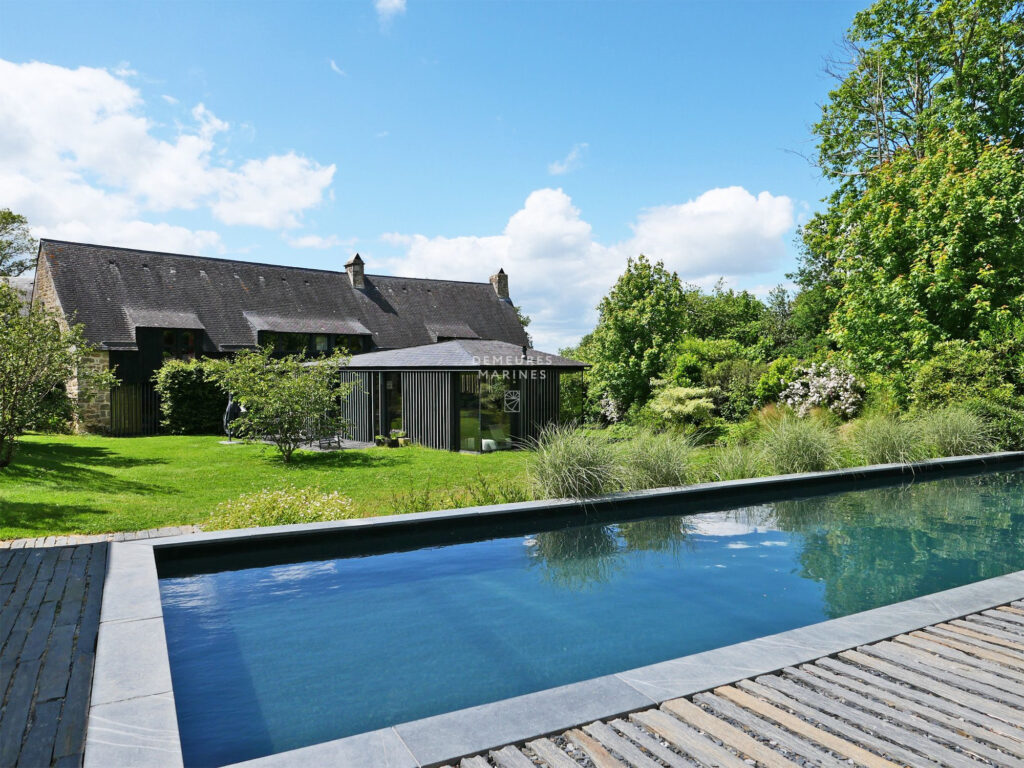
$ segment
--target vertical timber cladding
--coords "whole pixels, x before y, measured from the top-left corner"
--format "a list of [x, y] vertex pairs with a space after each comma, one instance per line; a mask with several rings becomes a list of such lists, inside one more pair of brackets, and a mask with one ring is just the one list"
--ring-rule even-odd
[[342, 383], [355, 382], [355, 386], [348, 396], [344, 398], [341, 405], [342, 415], [349, 424], [349, 430], [352, 439], [366, 442], [372, 442], [374, 438], [374, 426], [372, 422], [372, 398], [371, 373], [362, 371], [351, 371], [341, 370], [340, 379]]
[[403, 429], [414, 442], [428, 447], [446, 450], [452, 450], [453, 390], [451, 384], [451, 371], [403, 371], [401, 375], [402, 397], [402, 415]]
[[521, 424], [522, 438], [528, 440], [538, 438], [543, 427], [550, 423], [558, 421], [560, 410], [560, 376], [558, 370], [548, 369], [530, 370], [528, 376], [520, 380], [520, 387], [522, 403]]

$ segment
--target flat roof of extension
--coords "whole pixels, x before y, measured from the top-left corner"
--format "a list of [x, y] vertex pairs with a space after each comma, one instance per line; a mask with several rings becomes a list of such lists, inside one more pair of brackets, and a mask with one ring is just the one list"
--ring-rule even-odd
[[438, 343], [354, 355], [346, 366], [351, 369], [469, 369], [492, 368], [543, 368], [581, 370], [589, 366], [579, 361], [502, 341], [477, 339], [457, 339]]

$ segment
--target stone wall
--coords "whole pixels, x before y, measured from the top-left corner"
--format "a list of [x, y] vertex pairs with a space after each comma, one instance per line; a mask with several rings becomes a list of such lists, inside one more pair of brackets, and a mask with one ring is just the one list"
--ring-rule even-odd
[[[110, 393], [108, 389], [80, 391], [79, 380], [76, 376], [67, 382], [67, 391], [72, 398], [78, 398], [81, 406], [81, 413], [74, 424], [75, 430], [81, 432], [90, 431], [105, 432], [110, 430]], [[61, 326], [65, 331], [69, 329], [48, 265], [46, 258], [41, 256], [38, 261], [33, 302], [33, 306], [41, 306], [58, 313]], [[106, 370], [109, 366], [109, 353], [105, 351], [96, 351], [85, 360], [83, 367], [92, 370]]]

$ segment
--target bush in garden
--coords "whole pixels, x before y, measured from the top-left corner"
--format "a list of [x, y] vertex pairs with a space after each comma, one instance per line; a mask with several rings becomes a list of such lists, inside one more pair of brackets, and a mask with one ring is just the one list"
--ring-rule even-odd
[[720, 389], [666, 386], [660, 389], [648, 405], [649, 409], [659, 417], [668, 426], [687, 426], [696, 429], [715, 429], [720, 425], [716, 413], [715, 399], [721, 395]]
[[1013, 387], [1002, 380], [1000, 367], [993, 351], [958, 340], [936, 344], [933, 356], [918, 368], [910, 384], [910, 400], [915, 409], [928, 410], [959, 402], [963, 399], [965, 394], [1003, 398], [1013, 395]]
[[196, 360], [167, 360], [154, 376], [155, 388], [160, 397], [161, 424], [170, 434], [217, 434], [223, 432], [223, 419], [228, 399], [226, 393], [215, 383], [208, 378], [203, 362]]
[[41, 401], [27, 429], [45, 433], [67, 434], [72, 431], [76, 409], [75, 404], [64, 386], [58, 386], [49, 392]]
[[933, 455], [940, 457], [970, 455], [990, 452], [995, 446], [993, 430], [984, 418], [964, 408], [952, 406], [924, 414], [920, 419], [920, 430], [924, 444]]
[[705, 377], [705, 383], [710, 387], [719, 389], [722, 393], [717, 400], [719, 412], [728, 421], [737, 421], [747, 416], [757, 403], [756, 387], [766, 370], [765, 364], [741, 358], [734, 358], [717, 363]]
[[223, 502], [216, 507], [207, 523], [202, 526], [207, 530], [218, 530], [331, 521], [356, 517], [352, 501], [337, 491], [326, 493], [316, 489], [291, 486], [281, 489], [269, 489], [243, 495], [235, 499]]
[[994, 443], [994, 447], [1003, 450], [1024, 450], [1024, 398], [1007, 396], [1002, 398], [984, 397], [969, 397], [963, 401], [961, 407], [966, 411], [982, 419], [990, 430], [990, 435]]
[[635, 490], [654, 488], [682, 486], [691, 480], [694, 443], [686, 437], [670, 433], [645, 433], [626, 443], [622, 449], [624, 484], [627, 488]]
[[800, 361], [793, 357], [787, 356], [772, 361], [768, 366], [767, 370], [762, 374], [755, 387], [754, 394], [759, 404], [766, 405], [777, 401], [790, 382], [797, 378], [796, 371]]
[[772, 423], [767, 423], [761, 444], [766, 465], [769, 470], [777, 474], [799, 473], [832, 469], [841, 464], [840, 444], [835, 430], [823, 419], [817, 417], [801, 418], [788, 415]]
[[863, 403], [863, 388], [852, 374], [832, 365], [824, 364], [814, 364], [807, 368], [797, 368], [794, 375], [799, 376], [787, 386], [780, 396], [779, 401], [793, 409], [801, 417], [807, 416], [814, 408], [827, 409], [838, 416], [849, 419], [856, 415]]
[[920, 423], [914, 420], [903, 419], [890, 415], [877, 415], [863, 418], [856, 422], [846, 434], [846, 438], [856, 462], [863, 465], [913, 462], [928, 458], [930, 451]]
[[703, 386], [707, 384], [706, 376], [717, 364], [729, 360], [745, 357], [746, 352], [741, 344], [731, 339], [711, 339], [687, 338], [677, 347], [678, 352], [674, 360], [669, 366], [669, 381], [679, 386]]
[[533, 443], [533, 452], [528, 465], [529, 476], [540, 498], [587, 498], [620, 489], [621, 474], [619, 450], [604, 431], [586, 430], [568, 426], [548, 425]]

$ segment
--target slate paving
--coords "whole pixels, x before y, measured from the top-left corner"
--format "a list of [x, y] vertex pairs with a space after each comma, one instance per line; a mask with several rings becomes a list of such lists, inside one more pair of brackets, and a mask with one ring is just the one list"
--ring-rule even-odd
[[109, 545], [103, 542], [76, 546], [0, 549], [0, 742], [0, 768], [33, 768], [82, 766], [87, 718], [103, 587]]

